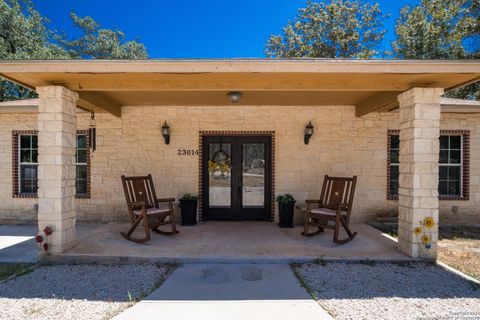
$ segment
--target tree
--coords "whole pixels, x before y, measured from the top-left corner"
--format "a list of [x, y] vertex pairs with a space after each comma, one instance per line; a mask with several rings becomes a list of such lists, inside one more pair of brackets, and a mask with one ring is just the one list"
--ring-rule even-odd
[[125, 35], [121, 30], [101, 29], [99, 24], [91, 16], [81, 17], [77, 16], [73, 11], [70, 15], [73, 24], [83, 33], [79, 38], [71, 40], [66, 40], [65, 37], [57, 37], [58, 41], [67, 49], [71, 56], [76, 58], [91, 59], [144, 59], [148, 58], [147, 50], [143, 44], [134, 40], [125, 42]]
[[[101, 29], [99, 24], [91, 17], [78, 17], [75, 13], [71, 14], [72, 23], [82, 31], [82, 35], [76, 39], [66, 40], [67, 35], [61, 35], [48, 28], [49, 20], [41, 15], [34, 7], [30, 0], [0, 0], [0, 59], [6, 60], [51, 59], [71, 59], [82, 58], [105, 59], [143, 59], [148, 57], [147, 51], [144, 45], [136, 41], [125, 41], [125, 36], [120, 30]], [[34, 98], [36, 93], [23, 87], [4, 80], [0, 80], [0, 101]]]
[[[27, 1], [22, 4], [17, 0], [0, 0], [0, 59], [9, 59], [13, 60], [26, 59], [60, 59], [69, 58], [69, 54], [62, 48], [52, 42], [53, 38], [53, 33], [46, 26], [48, 20], [40, 15], [34, 8], [30, 1]], [[7, 81], [0, 80], [0, 101], [30, 98], [35, 96], [34, 92]]]
[[345, 0], [332, 0], [328, 3], [324, 2], [314, 2], [308, 0], [305, 8], [299, 9], [297, 16], [283, 28], [283, 35], [271, 35], [266, 45], [265, 52], [268, 57], [288, 58], [305, 57], [338, 58], [354, 57], [359, 58], [369, 58], [379, 53], [376, 49], [383, 38], [386, 31], [383, 28], [383, 21], [386, 16], [382, 14], [378, 3], [373, 4], [360, 0], [349, 1]]
[[[402, 8], [395, 29], [397, 38], [392, 44], [394, 55], [401, 59], [480, 59], [480, 2], [476, 0], [423, 0], [417, 5], [412, 7], [406, 6]], [[450, 92], [448, 96], [460, 98], [480, 99], [480, 84], [478, 83]]]

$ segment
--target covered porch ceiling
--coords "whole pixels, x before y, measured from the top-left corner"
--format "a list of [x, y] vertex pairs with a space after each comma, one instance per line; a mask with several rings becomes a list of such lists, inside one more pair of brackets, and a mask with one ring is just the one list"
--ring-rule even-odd
[[168, 105], [228, 105], [227, 91], [242, 91], [242, 97], [238, 105], [298, 105], [311, 106], [334, 105], [355, 105], [357, 117], [376, 111], [387, 111], [397, 108], [397, 95], [414, 87], [438, 87], [447, 90], [463, 86], [480, 80], [480, 61], [424, 60], [339, 60], [317, 59], [281, 60], [257, 59], [203, 60], [149, 60], [121, 61], [94, 60], [0, 61], [0, 76], [6, 79], [32, 89], [39, 86], [60, 85], [79, 93], [78, 107], [88, 110], [106, 111], [121, 117], [121, 106]]

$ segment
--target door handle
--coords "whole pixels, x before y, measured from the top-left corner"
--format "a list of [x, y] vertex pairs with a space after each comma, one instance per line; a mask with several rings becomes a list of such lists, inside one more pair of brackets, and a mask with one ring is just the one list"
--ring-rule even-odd
[[242, 175], [240, 169], [238, 173], [236, 171], [237, 189], [240, 190], [241, 190], [242, 186]]

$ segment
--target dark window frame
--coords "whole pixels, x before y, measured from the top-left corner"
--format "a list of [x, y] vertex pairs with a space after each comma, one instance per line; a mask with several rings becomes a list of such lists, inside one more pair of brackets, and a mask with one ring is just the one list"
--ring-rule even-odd
[[12, 194], [14, 198], [37, 198], [37, 193], [21, 193], [20, 190], [20, 180], [19, 182], [20, 174], [19, 170], [20, 168], [20, 164], [19, 153], [20, 149], [19, 147], [20, 137], [23, 135], [27, 136], [28, 135], [38, 135], [38, 130], [23, 130], [21, 131], [12, 131]]
[[[448, 136], [457, 135], [461, 136], [461, 171], [461, 195], [439, 195], [439, 200], [456, 200], [465, 201], [469, 200], [470, 166], [470, 130], [440, 130], [440, 136]], [[398, 200], [398, 194], [391, 194], [391, 190], [390, 186], [391, 180], [391, 137], [399, 134], [401, 130], [388, 130], [387, 139], [387, 200]]]
[[[20, 151], [19, 146], [20, 137], [23, 135], [38, 135], [38, 130], [13, 130], [12, 133], [12, 198], [38, 198], [37, 193], [22, 193], [20, 189], [20, 174], [19, 170], [20, 166], [19, 151]], [[90, 150], [91, 149], [87, 148], [87, 164], [87, 192], [84, 194], [76, 194], [76, 198], [81, 199], [89, 199], [91, 195], [90, 191], [91, 181], [91, 169]], [[88, 130], [77, 130], [77, 135], [85, 135], [86, 139], [87, 147], [89, 144], [89, 139]], [[77, 164], [74, 166], [77, 167]]]
[[[77, 136], [80, 135], [85, 135], [86, 139], [86, 189], [86, 193], [84, 193], [80, 194], [76, 193], [76, 198], [81, 199], [88, 199], [90, 198], [91, 176], [90, 172], [91, 168], [91, 160], [89, 144], [89, 134], [88, 130], [77, 130]], [[79, 163], [76, 162], [75, 164], [76, 170]], [[77, 161], [77, 156], [76, 154], [76, 159], [75, 161]]]

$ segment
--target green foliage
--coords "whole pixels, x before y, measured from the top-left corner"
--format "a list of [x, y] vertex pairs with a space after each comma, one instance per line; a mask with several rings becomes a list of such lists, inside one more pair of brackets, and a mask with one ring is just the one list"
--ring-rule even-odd
[[[17, 0], [0, 0], [0, 59], [4, 60], [37, 59], [62, 59], [69, 58], [68, 53], [61, 47], [53, 43], [53, 33], [46, 27], [48, 20], [40, 15], [34, 8], [30, 1], [25, 1], [21, 3]], [[20, 99], [33, 98], [37, 95], [32, 91], [10, 82], [0, 80], [0, 101], [4, 101]]]
[[476, 83], [468, 85], [464, 87], [446, 92], [445, 96], [447, 97], [461, 99], [476, 100], [480, 100], [480, 82], [476, 82]]
[[314, 300], [319, 300], [319, 298], [315, 291], [313, 291], [308, 282], [302, 277], [301, 272], [302, 264], [296, 263], [292, 263], [290, 266], [295, 276], [299, 282], [302, 287], [306, 289], [306, 290]]
[[358, 261], [359, 264], [362, 264], [367, 265], [372, 267], [376, 265], [377, 264], [376, 261], [372, 260], [371, 260], [367, 258], [368, 259], [364, 260]]
[[198, 199], [198, 197], [189, 193], [187, 193], [183, 195], [179, 200], [184, 200], [193, 201]]
[[80, 30], [82, 34], [78, 39], [66, 40], [64, 36], [57, 36], [57, 40], [66, 48], [71, 56], [75, 58], [92, 59], [144, 59], [148, 58], [147, 50], [143, 44], [134, 40], [125, 42], [125, 35], [121, 30], [101, 29], [99, 24], [91, 16], [81, 17], [77, 16], [73, 11], [70, 16], [74, 26]]
[[[137, 41], [125, 41], [125, 34], [118, 30], [101, 29], [99, 24], [91, 17], [80, 18], [72, 12], [71, 19], [75, 26], [79, 28], [82, 34], [77, 39], [67, 40], [67, 35], [62, 35], [48, 28], [49, 20], [41, 15], [34, 7], [30, 0], [0, 0], [0, 60], [57, 59], [88, 58], [97, 59], [144, 59], [148, 57], [145, 46]], [[37, 93], [10, 82], [0, 79], [0, 101], [35, 98]]]
[[[394, 54], [398, 59], [480, 59], [480, 2], [475, 0], [453, 0], [449, 1], [437, 0], [422, 0], [420, 4], [412, 7], [408, 6], [403, 7], [395, 28], [397, 39], [392, 44]], [[478, 83], [447, 93], [447, 96], [465, 99], [480, 99], [480, 84]]]
[[321, 256], [317, 258], [311, 263], [323, 266], [326, 266], [327, 262], [324, 258], [324, 256]]
[[314, 57], [327, 58], [344, 58], [348, 57], [363, 58], [368, 58], [378, 54], [376, 48], [383, 38], [386, 31], [383, 28], [383, 21], [386, 16], [382, 14], [378, 3], [373, 4], [360, 0], [351, 1], [343, 0], [332, 0], [328, 2], [313, 2], [309, 0], [305, 8], [300, 8], [296, 17], [283, 28], [283, 35], [273, 35], [269, 38], [265, 50], [266, 56], [281, 58]]
[[292, 195], [290, 194], [284, 194], [277, 196], [276, 201], [280, 203], [287, 204], [291, 203], [295, 203], [296, 201]]
[[70, 57], [66, 51], [52, 41], [54, 34], [46, 26], [49, 21], [38, 12], [34, 8], [30, 1], [23, 2], [23, 6], [18, 0], [0, 0], [0, 59], [22, 60], [31, 59], [64, 59]]
[[480, 291], [480, 284], [473, 282], [474, 281], [469, 281], [469, 283], [473, 291]]
[[20, 264], [0, 264], [0, 281], [6, 279], [15, 275], [17, 276], [26, 274], [32, 271], [31, 267], [33, 266], [30, 264], [18, 263]]
[[465, 41], [468, 37], [472, 36], [476, 28], [478, 33], [478, 18], [471, 15], [471, 1], [467, 0], [453, 0], [449, 1], [437, 0], [422, 0], [420, 4], [412, 7], [406, 6], [401, 9], [400, 15], [395, 30], [398, 39], [392, 44], [395, 55], [399, 58], [406, 59], [455, 59], [472, 57], [475, 53], [468, 50], [465, 45]]

